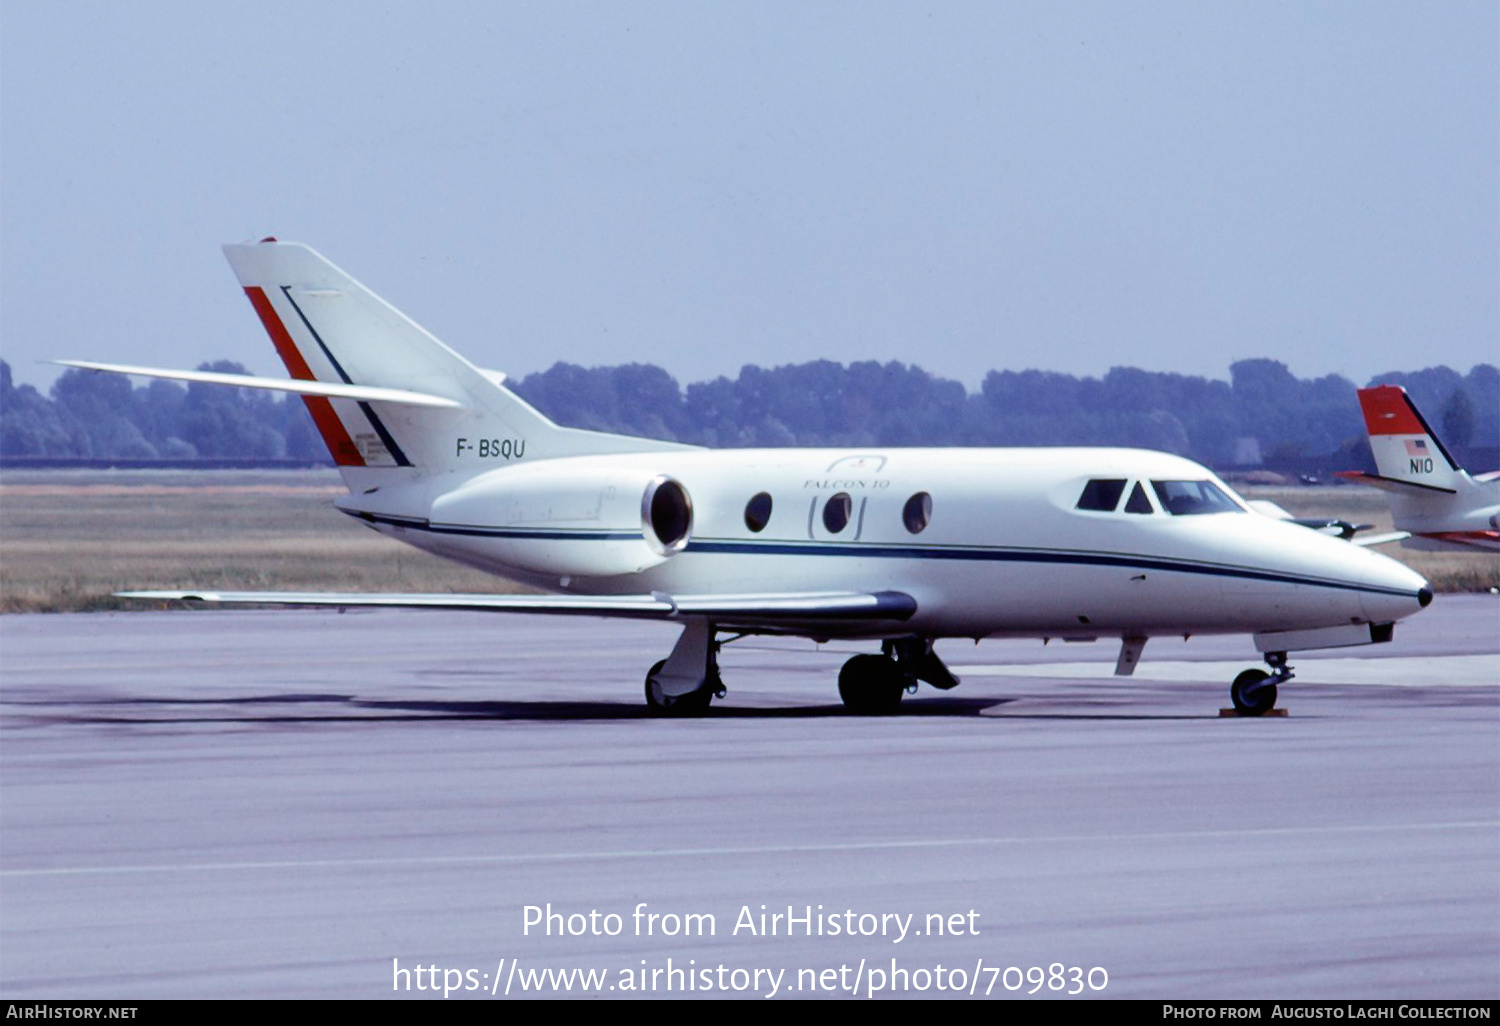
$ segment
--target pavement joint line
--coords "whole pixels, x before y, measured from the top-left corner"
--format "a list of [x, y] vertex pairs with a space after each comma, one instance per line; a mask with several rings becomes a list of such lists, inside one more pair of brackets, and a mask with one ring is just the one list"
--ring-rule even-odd
[[846, 851], [911, 850], [1032, 844], [1130, 842], [1236, 837], [1241, 838], [1451, 830], [1500, 829], [1500, 820], [1407, 824], [1258, 828], [1130, 834], [932, 839], [733, 847], [623, 850], [588, 852], [519, 853], [511, 854], [270, 861], [100, 867], [66, 867], [23, 869], [0, 869], [0, 877], [67, 876], [284, 869], [507, 864], [531, 862], [596, 861], [743, 855], [776, 855]]

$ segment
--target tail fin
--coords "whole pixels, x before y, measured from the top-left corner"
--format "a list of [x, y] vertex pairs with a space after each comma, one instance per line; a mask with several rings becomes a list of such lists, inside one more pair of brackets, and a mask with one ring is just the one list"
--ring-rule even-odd
[[482, 471], [537, 458], [683, 447], [675, 444], [560, 428], [498, 383], [499, 375], [479, 369], [306, 245], [269, 239], [256, 243], [225, 245], [224, 252], [292, 378], [305, 381], [405, 390], [450, 400], [457, 406], [445, 409], [354, 398], [303, 395], [316, 426], [351, 488], [367, 487], [393, 470], [416, 476], [431, 472]]
[[1379, 478], [1388, 484], [1453, 493], [1460, 487], [1465, 476], [1439, 438], [1429, 426], [1405, 390], [1399, 386], [1385, 385], [1357, 390]]

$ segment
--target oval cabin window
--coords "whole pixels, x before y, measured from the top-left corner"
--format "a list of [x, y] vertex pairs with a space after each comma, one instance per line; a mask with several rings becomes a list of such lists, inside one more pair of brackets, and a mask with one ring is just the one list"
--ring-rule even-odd
[[751, 498], [745, 507], [744, 518], [745, 524], [750, 531], [758, 533], [764, 529], [768, 524], [772, 509], [772, 498], [767, 492], [760, 492]]
[[831, 497], [826, 503], [823, 513], [823, 523], [828, 531], [835, 534], [840, 532], [848, 525], [852, 512], [852, 499], [848, 493], [840, 492]]
[[919, 492], [910, 497], [907, 501], [903, 510], [903, 521], [907, 530], [913, 534], [921, 533], [928, 525], [931, 516], [932, 502], [930, 494], [926, 492]]

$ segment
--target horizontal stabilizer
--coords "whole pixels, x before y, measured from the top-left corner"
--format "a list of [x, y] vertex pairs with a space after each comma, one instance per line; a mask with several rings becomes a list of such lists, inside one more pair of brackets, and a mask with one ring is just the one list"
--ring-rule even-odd
[[1425, 484], [1414, 481], [1366, 473], [1361, 471], [1337, 471], [1335, 476], [1390, 492], [1415, 494], [1422, 493], [1456, 494], [1455, 488]]
[[610, 596], [493, 595], [489, 594], [245, 592], [176, 590], [118, 592], [117, 597], [147, 600], [182, 600], [216, 603], [354, 608], [361, 607], [408, 608], [576, 615], [621, 618], [670, 620], [702, 616], [721, 624], [763, 626], [832, 621], [904, 621], [918, 609], [914, 599], [903, 593], [888, 591], [871, 593], [839, 592], [672, 596], [665, 594]]
[[1366, 547], [1403, 541], [1413, 536], [1408, 531], [1396, 531], [1353, 539], [1354, 544], [1362, 547]]
[[269, 378], [212, 372], [166, 369], [72, 360], [52, 361], [63, 366], [95, 371], [285, 392], [303, 395], [385, 402], [414, 406], [461, 409], [460, 402], [445, 397], [390, 388], [318, 381]]

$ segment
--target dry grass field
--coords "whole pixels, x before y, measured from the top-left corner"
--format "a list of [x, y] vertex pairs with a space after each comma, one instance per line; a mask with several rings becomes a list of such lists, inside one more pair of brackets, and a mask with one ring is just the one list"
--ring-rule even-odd
[[331, 501], [344, 490], [335, 471], [21, 471], [0, 478], [0, 612], [144, 608], [111, 596], [114, 590], [146, 588], [490, 592], [518, 591], [498, 578], [449, 563], [386, 538], [334, 509]]
[[[0, 481], [0, 612], [142, 608], [112, 597], [120, 589], [169, 588], [385, 591], [498, 592], [516, 590], [500, 579], [461, 567], [384, 538], [332, 508], [332, 500], [343, 491], [335, 471], [22, 471], [6, 473]], [[1379, 492], [1347, 486], [1324, 488], [1245, 489], [1247, 496], [1272, 500], [1296, 515], [1329, 514], [1389, 529], [1389, 516]], [[1417, 553], [1392, 545], [1382, 549], [1422, 571], [1440, 590], [1484, 590], [1500, 586], [1500, 556]]]
[[[1392, 530], [1392, 518], [1382, 492], [1364, 486], [1341, 485], [1336, 486], [1298, 487], [1241, 486], [1236, 489], [1245, 498], [1270, 500], [1295, 516], [1334, 516], [1359, 524], [1373, 524], [1372, 534]], [[1410, 566], [1429, 579], [1435, 590], [1450, 592], [1477, 592], [1500, 588], [1500, 555], [1457, 552], [1425, 552], [1408, 549], [1398, 543], [1379, 546], [1377, 550]]]

